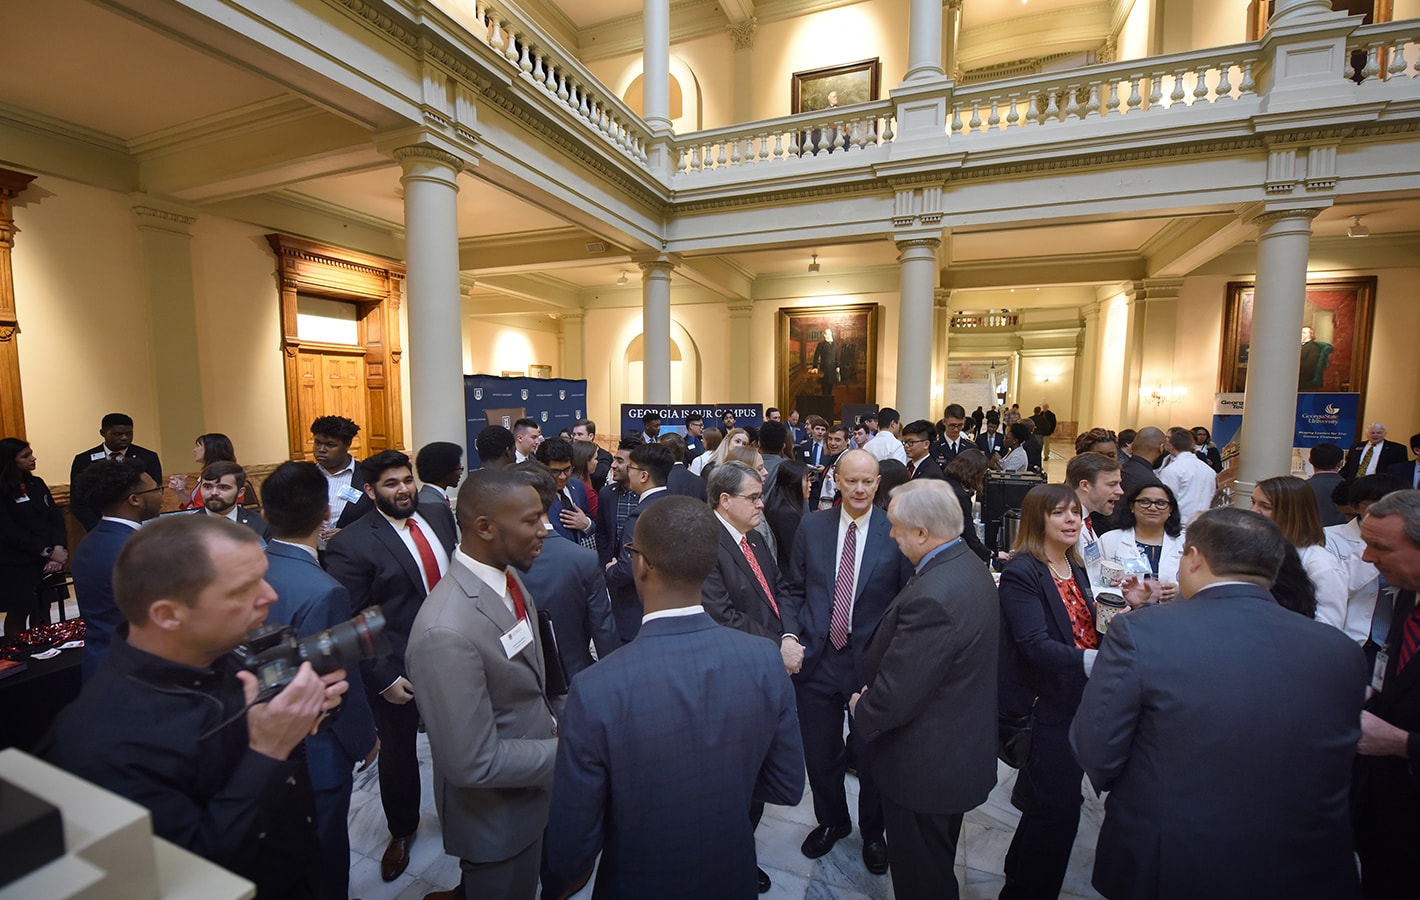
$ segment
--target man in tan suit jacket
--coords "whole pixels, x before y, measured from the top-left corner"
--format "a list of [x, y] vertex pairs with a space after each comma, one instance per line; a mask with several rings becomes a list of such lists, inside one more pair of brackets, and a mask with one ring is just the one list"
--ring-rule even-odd
[[446, 575], [431, 591], [414, 622], [405, 658], [432, 748], [435, 796], [447, 852], [461, 858], [462, 888], [433, 896], [533, 900], [536, 891], [543, 832], [547, 820], [556, 749], [556, 723], [544, 686], [544, 661], [533, 600], [512, 565], [527, 568], [542, 549], [544, 515], [538, 493], [523, 479], [510, 472], [482, 469], [471, 474], [460, 489], [457, 506], [461, 543]]

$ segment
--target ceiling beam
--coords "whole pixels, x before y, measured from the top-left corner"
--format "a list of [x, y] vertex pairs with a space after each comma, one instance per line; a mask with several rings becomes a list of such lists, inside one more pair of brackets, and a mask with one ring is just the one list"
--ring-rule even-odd
[[1182, 277], [1236, 246], [1253, 238], [1256, 227], [1244, 222], [1235, 213], [1176, 220], [1163, 229], [1141, 249], [1146, 258], [1149, 277]]
[[955, 263], [941, 271], [941, 287], [951, 290], [1048, 285], [1088, 284], [1142, 279], [1147, 275], [1146, 258], [1135, 253], [1100, 253], [1063, 257], [1043, 257], [1027, 259], [1011, 259], [969, 263]]
[[[460, 239], [460, 270], [480, 276], [523, 273], [565, 268], [581, 268], [593, 265], [630, 265], [629, 251], [578, 229], [561, 229], [530, 236], [501, 237], [492, 239], [475, 237]], [[603, 243], [605, 250], [589, 249], [588, 244]]]

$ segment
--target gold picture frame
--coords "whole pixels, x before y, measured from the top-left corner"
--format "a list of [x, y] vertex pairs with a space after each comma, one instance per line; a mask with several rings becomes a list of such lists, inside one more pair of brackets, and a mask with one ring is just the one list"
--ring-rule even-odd
[[783, 308], [778, 317], [777, 390], [781, 409], [799, 409], [802, 416], [817, 414], [832, 422], [839, 422], [844, 404], [875, 404], [879, 308], [876, 303]]

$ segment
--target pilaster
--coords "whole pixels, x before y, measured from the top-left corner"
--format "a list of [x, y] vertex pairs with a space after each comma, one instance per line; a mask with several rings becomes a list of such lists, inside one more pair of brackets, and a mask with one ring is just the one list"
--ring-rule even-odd
[[728, 308], [730, 325], [729, 362], [729, 387], [730, 399], [736, 402], [747, 401], [752, 397], [750, 377], [753, 303], [747, 300], [730, 302]]
[[0, 168], [0, 435], [26, 438], [26, 431], [18, 351], [18, 336], [20, 328], [13, 282], [12, 255], [15, 230], [11, 201], [26, 189], [37, 176]]

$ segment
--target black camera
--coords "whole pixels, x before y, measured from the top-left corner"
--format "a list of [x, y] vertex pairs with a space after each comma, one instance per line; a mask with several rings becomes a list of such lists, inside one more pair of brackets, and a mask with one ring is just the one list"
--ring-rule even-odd
[[235, 651], [243, 666], [258, 678], [259, 692], [256, 702], [265, 702], [277, 695], [293, 680], [303, 662], [310, 662], [317, 674], [325, 674], [383, 654], [388, 647], [383, 635], [386, 622], [379, 606], [366, 609], [349, 621], [338, 624], [328, 630], [300, 639], [291, 625], [269, 625], [253, 630], [246, 642]]

